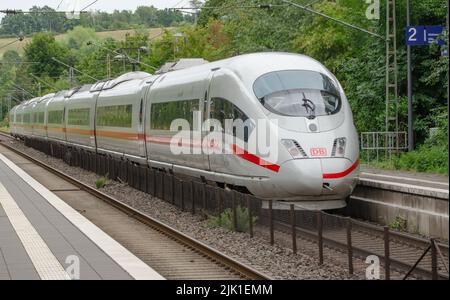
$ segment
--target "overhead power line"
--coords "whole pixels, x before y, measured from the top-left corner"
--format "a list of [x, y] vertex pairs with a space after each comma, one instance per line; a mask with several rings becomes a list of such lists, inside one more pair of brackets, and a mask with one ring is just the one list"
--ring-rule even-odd
[[24, 40], [24, 37], [20, 36], [22, 37], [17, 37], [19, 38], [15, 40], [2, 46], [0, 46], [0, 49], [2, 49], [12, 45], [15, 43], [20, 42]]
[[69, 68], [71, 68], [77, 72], [90, 78], [96, 81], [98, 81], [100, 80], [87, 74], [86, 73], [79, 70], [74, 67], [67, 64], [59, 60], [54, 57], [52, 57], [52, 60], [56, 62]]
[[93, 5], [99, 1], [100, 0], [96, 0], [94, 1], [79, 11], [81, 12], [85, 11], [85, 10]]
[[349, 23], [335, 18], [327, 15], [323, 13], [319, 12], [307, 7], [307, 6], [296, 3], [286, 0], [279, 0], [281, 1], [292, 6], [296, 7], [308, 12], [322, 17], [333, 21], [340, 24], [351, 28], [368, 34], [374, 36], [383, 40], [384, 41], [386, 41], [386, 38], [378, 34], [365, 29]]
[[[0, 13], [3, 13], [7, 15], [27, 14], [63, 14], [72, 13], [75, 11], [56, 11], [52, 10], [46, 11], [26, 11], [10, 9], [6, 9], [8, 10], [0, 10]], [[86, 11], [80, 11], [80, 13], [89, 13]]]
[[129, 56], [125, 53], [121, 53], [117, 51], [110, 49], [92, 41], [87, 42], [87, 44], [88, 46], [93, 45], [97, 47], [101, 48], [109, 52], [113, 53], [117, 55], [125, 55], [128, 60], [134, 63], [146, 66], [153, 69], [153, 70], [157, 70], [159, 69], [155, 67], [137, 60]]

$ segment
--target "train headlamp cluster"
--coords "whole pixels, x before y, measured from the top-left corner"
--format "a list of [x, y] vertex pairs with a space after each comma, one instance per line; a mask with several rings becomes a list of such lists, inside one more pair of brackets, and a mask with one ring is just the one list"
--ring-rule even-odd
[[335, 139], [333, 146], [332, 155], [330, 156], [335, 157], [344, 157], [345, 155], [346, 145], [347, 139], [344, 137], [340, 138]]
[[283, 139], [284, 140], [281, 140], [282, 145], [283, 145], [294, 159], [303, 158], [307, 158], [307, 154], [306, 153], [303, 149], [298, 143], [297, 141], [288, 139]]

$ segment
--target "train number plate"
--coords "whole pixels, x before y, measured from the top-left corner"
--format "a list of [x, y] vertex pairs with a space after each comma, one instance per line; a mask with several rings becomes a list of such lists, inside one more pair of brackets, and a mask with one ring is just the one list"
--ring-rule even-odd
[[327, 156], [327, 149], [325, 148], [311, 148], [310, 150], [311, 156], [316, 157], [322, 157]]

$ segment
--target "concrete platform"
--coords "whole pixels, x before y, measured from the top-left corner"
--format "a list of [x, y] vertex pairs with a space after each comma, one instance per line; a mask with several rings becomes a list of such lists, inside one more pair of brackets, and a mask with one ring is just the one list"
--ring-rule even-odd
[[[62, 201], [59, 197], [35, 180], [22, 169], [0, 154], [0, 280], [78, 279], [85, 280], [99, 280], [103, 279], [118, 280], [145, 279], [164, 279], [160, 275], [79, 213]], [[62, 182], [48, 182], [54, 189], [69, 191], [75, 187]], [[33, 173], [34, 169], [32, 164], [25, 164], [21, 166]]]
[[377, 169], [361, 166], [360, 183], [365, 184], [370, 181], [383, 183], [389, 185], [393, 188], [397, 187], [410, 188], [412, 193], [418, 194], [423, 193], [421, 190], [426, 191], [433, 191], [434, 193], [432, 196], [439, 198], [444, 198], [448, 199], [449, 193], [449, 177], [444, 175], [423, 173], [402, 171], [388, 170]]
[[346, 213], [350, 216], [388, 225], [400, 217], [406, 221], [406, 230], [411, 233], [435, 237], [448, 241], [449, 227], [449, 187], [448, 176], [400, 171], [379, 170], [362, 166], [358, 185], [348, 203]]

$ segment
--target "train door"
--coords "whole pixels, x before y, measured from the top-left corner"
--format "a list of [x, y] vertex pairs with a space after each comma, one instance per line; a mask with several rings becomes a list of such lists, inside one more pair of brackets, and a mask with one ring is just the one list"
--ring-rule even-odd
[[[219, 70], [214, 73], [210, 84], [208, 102], [208, 106], [207, 117], [213, 120], [212, 123], [216, 125], [214, 129], [211, 125], [209, 134], [215, 130], [215, 134], [211, 134], [208, 140], [210, 148], [216, 148], [209, 154], [210, 169], [218, 174], [230, 174], [240, 176], [245, 176], [249, 175], [249, 170], [247, 165], [243, 163], [239, 156], [233, 154], [238, 144], [243, 148], [247, 142], [248, 134], [252, 126], [248, 126], [247, 131], [241, 132], [236, 127], [228, 128], [226, 122], [242, 121], [244, 125], [251, 121], [241, 106], [242, 95], [241, 88], [232, 76], [228, 76], [226, 72]], [[236, 143], [237, 139], [241, 139], [242, 143]], [[221, 126], [218, 131], [217, 125]]]

